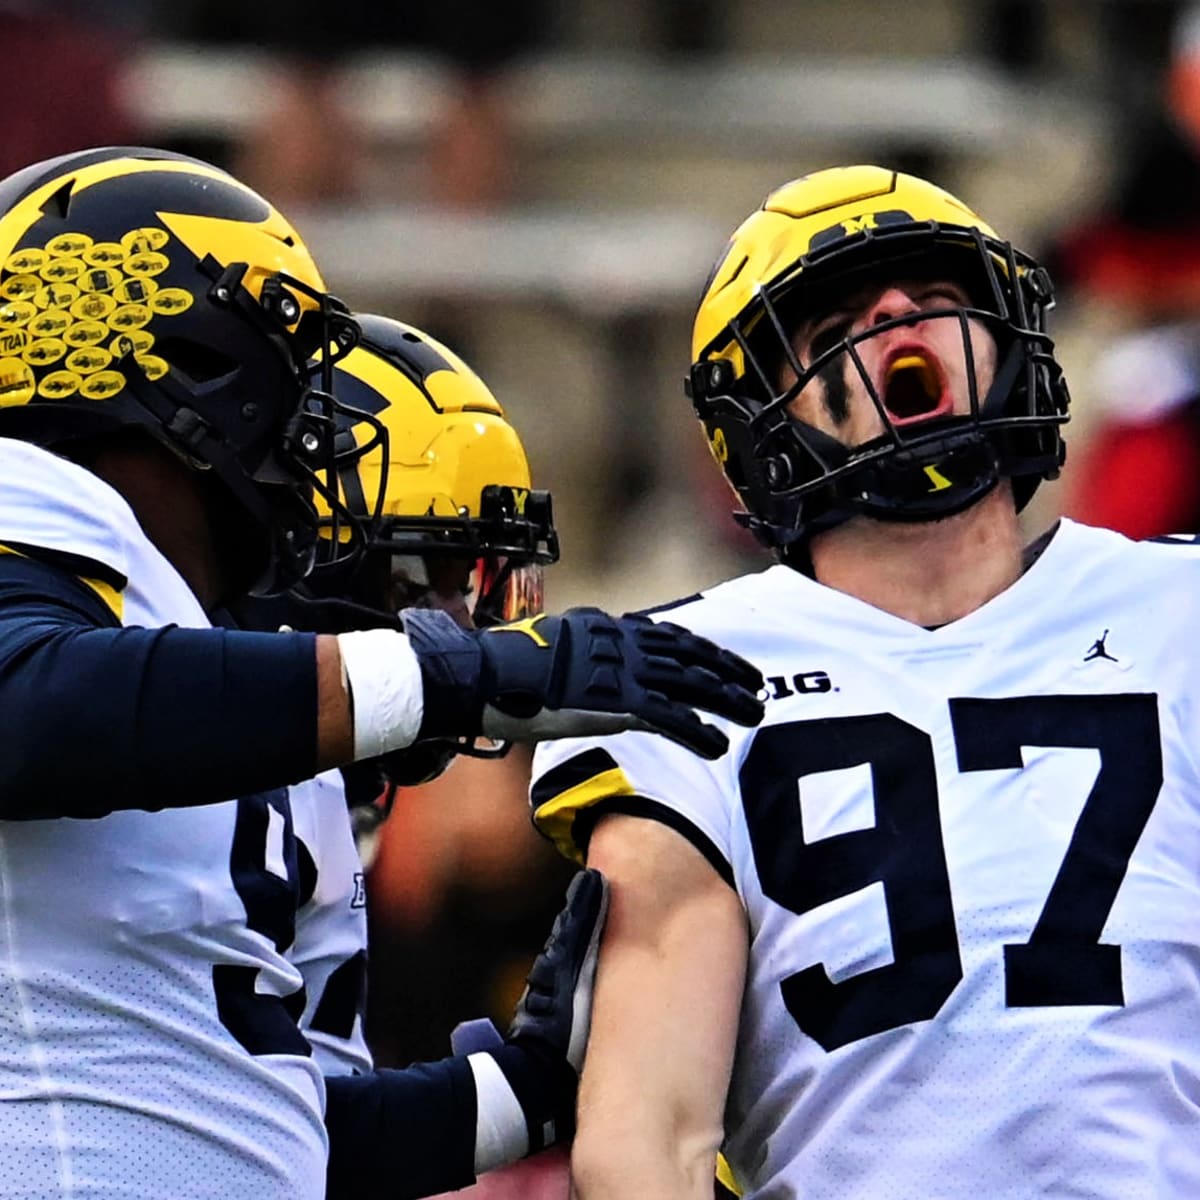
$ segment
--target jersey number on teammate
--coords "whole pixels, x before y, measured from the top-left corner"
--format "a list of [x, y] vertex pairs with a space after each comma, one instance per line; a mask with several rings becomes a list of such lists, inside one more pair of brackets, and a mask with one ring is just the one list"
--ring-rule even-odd
[[[934, 1018], [963, 975], [941, 826], [933, 745], [930, 735], [889, 713], [781, 723], [758, 731], [741, 772], [741, 790], [758, 874], [766, 896], [799, 915], [882, 880], [893, 947], [893, 962], [834, 983], [820, 964], [808, 967], [782, 981], [783, 1000], [799, 1027], [827, 1050], [909, 1023]], [[1164, 774], [1155, 694], [1116, 694], [949, 700], [950, 718], [960, 772], [1023, 769], [1022, 747], [1092, 748], [1099, 752], [1100, 767], [1029, 941], [1003, 946], [1007, 1006], [1123, 1005], [1121, 947], [1098, 942], [1133, 852], [1155, 803]], [[796, 779], [863, 765], [870, 766], [876, 818], [872, 827], [805, 842]]]

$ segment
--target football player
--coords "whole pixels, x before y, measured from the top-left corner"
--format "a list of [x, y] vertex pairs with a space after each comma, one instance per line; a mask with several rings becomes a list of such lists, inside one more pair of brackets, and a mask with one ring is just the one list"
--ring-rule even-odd
[[[688, 632], [586, 610], [487, 631], [463, 631], [445, 613], [416, 609], [406, 627], [324, 635], [214, 630], [207, 612], [250, 590], [271, 592], [305, 576], [319, 540], [314, 491], [335, 517], [337, 558], [348, 570], [371, 532], [339, 501], [335, 479], [357, 451], [337, 448], [339, 406], [329, 390], [333, 363], [356, 343], [359, 328], [326, 288], [300, 236], [270, 204], [219, 169], [159, 150], [103, 147], [36, 164], [0, 182], [0, 700], [7, 719], [6, 753], [0, 763], [0, 1188], [12, 1195], [133, 1198], [206, 1193], [288, 1199], [324, 1195], [328, 1131], [386, 1128], [395, 1093], [330, 1091], [298, 1022], [306, 980], [290, 955], [300, 905], [321, 878], [300, 848], [286, 786], [343, 763], [405, 747], [425, 737], [538, 739], [576, 729], [656, 728], [711, 755], [723, 752], [725, 734], [699, 721], [692, 706], [754, 721], [757, 672]], [[306, 365], [318, 353], [329, 368], [314, 389]]]
[[[526, 996], [507, 1044], [495, 1032], [469, 1054], [403, 1071], [375, 1071], [363, 1034], [367, 932], [361, 870], [346, 833], [346, 794], [362, 835], [386, 817], [398, 785], [417, 783], [437, 775], [465, 744], [431, 741], [331, 772], [289, 791], [298, 848], [313, 864], [311, 898], [300, 906], [291, 957], [305, 978], [305, 1005], [299, 1021], [334, 1097], [329, 1196], [416, 1196], [465, 1185], [479, 1174], [568, 1137], [573, 1126], [575, 1083], [586, 1027], [586, 992], [604, 896], [599, 880], [578, 883], [549, 949], [557, 964], [535, 964], [536, 1014]], [[331, 383], [341, 405], [377, 418], [388, 440], [339, 472], [339, 487], [352, 514], [365, 515], [365, 496], [376, 494], [386, 453], [381, 511], [357, 564], [317, 570], [285, 597], [245, 600], [234, 607], [240, 623], [336, 631], [365, 627], [399, 627], [398, 610], [413, 606], [449, 611], [466, 629], [529, 617], [542, 610], [542, 565], [559, 557], [549, 495], [532, 490], [524, 447], [489, 388], [454, 353], [421, 331], [388, 318], [355, 314], [363, 337], [335, 366]], [[375, 429], [349, 418], [344, 426], [367, 442]], [[374, 1118], [385, 1090], [389, 1097], [386, 1123]], [[363, 1102], [371, 1106], [367, 1121], [356, 1118]], [[323, 528], [331, 532], [334, 518], [326, 507]], [[531, 1164], [541, 1178], [549, 1167]]]
[[1200, 807], [1196, 765], [1200, 552], [1192, 540], [1143, 544], [1065, 520], [1025, 545], [1017, 516], [1040, 482], [1060, 469], [1069, 396], [1045, 326], [1053, 295], [1048, 274], [958, 199], [925, 181], [868, 165], [822, 171], [780, 187], [738, 228], [707, 283], [696, 320], [690, 394], [715, 456], [744, 507], [738, 518], [778, 553], [779, 564], [680, 602], [670, 615], [749, 656], [767, 676], [767, 718], [709, 764], [636, 734], [562, 744], [536, 753], [533, 798], [540, 827], [610, 877], [612, 906], [602, 948], [572, 1166], [578, 1196], [710, 1197], [718, 1148], [746, 1197], [1189, 1197], [1200, 1194]]
[[[309, 631], [338, 633], [358, 628], [402, 628], [400, 612], [411, 607], [447, 611], [463, 628], [484, 628], [534, 617], [544, 609], [543, 568], [560, 557], [549, 493], [532, 488], [525, 448], [494, 395], [480, 377], [450, 349], [417, 328], [380, 315], [355, 314], [361, 333], [357, 346], [334, 364], [332, 386], [346, 414], [342, 421], [343, 446], [355, 448], [337, 474], [338, 489], [348, 511], [371, 526], [363, 552], [350, 564], [320, 565], [286, 594], [273, 597], [246, 597], [235, 605], [234, 619], [245, 628], [274, 629], [284, 625]], [[438, 775], [456, 752], [492, 756], [505, 747], [477, 749], [468, 741], [426, 739], [417, 746], [342, 768], [358, 824], [364, 832], [385, 815], [397, 785], [422, 783]], [[333, 542], [335, 515], [320, 502], [325, 547]], [[367, 512], [367, 497], [381, 497], [378, 515]], [[371, 444], [363, 457], [356, 452], [359, 443]], [[380, 426], [387, 436], [382, 445], [375, 432]]]

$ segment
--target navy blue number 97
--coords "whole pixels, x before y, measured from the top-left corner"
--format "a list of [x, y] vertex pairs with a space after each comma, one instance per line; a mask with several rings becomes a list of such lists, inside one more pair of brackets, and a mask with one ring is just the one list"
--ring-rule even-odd
[[[278, 951], [284, 951], [293, 943], [299, 894], [298, 854], [287, 790], [279, 790], [239, 799], [230, 860], [232, 884], [245, 905], [247, 926], [270, 940]], [[285, 997], [256, 992], [258, 968], [231, 964], [213, 964], [213, 982], [219, 1016], [225, 1027], [249, 1053], [256, 1055], [274, 1054], [311, 1055], [311, 1048], [296, 1024], [306, 1004], [303, 988]]]
[[[828, 1051], [878, 1032], [934, 1017], [963, 976], [942, 834], [932, 744], [928, 734], [888, 713], [785, 723], [760, 730], [741, 769], [740, 784], [757, 871], [765, 896], [798, 915], [879, 881], [884, 888], [894, 962], [834, 983], [819, 963], [787, 977], [781, 985], [784, 1002], [800, 1028]], [[1152, 693], [950, 700], [950, 715], [961, 772], [1022, 768], [1021, 747], [1089, 747], [1100, 751], [1100, 768], [1029, 942], [1003, 947], [1007, 1006], [1123, 1004], [1120, 946], [1098, 943], [1131, 857], [1163, 783], [1157, 699]], [[872, 827], [806, 842], [796, 788], [806, 775], [864, 765], [870, 766], [876, 818]]]

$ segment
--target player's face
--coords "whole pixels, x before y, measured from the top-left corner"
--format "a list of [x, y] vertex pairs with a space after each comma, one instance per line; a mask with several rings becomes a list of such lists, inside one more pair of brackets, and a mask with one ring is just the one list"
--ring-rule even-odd
[[[957, 317], [947, 315], [889, 328], [854, 345], [868, 379], [896, 428], [970, 411], [970, 391], [962, 325]], [[793, 335], [793, 346], [802, 365], [810, 363], [845, 338], [862, 334], [885, 322], [918, 314], [968, 306], [970, 301], [963, 286], [946, 280], [906, 280], [869, 283], [840, 297], [830, 309], [802, 321]], [[794, 416], [850, 446], [859, 446], [885, 433], [885, 425], [850, 354], [840, 354], [799, 392], [788, 407]], [[968, 321], [979, 398], [984, 397], [995, 373], [996, 351], [993, 336], [978, 322]], [[785, 364], [781, 383], [786, 387], [796, 380], [790, 367]]]
[[391, 607], [396, 611], [413, 606], [437, 609], [449, 613], [462, 628], [473, 628], [473, 620], [468, 600], [474, 560], [449, 557], [430, 556], [419, 560], [419, 570], [406, 569], [405, 561], [410, 569], [417, 564], [412, 560], [402, 560], [394, 567], [391, 582]]

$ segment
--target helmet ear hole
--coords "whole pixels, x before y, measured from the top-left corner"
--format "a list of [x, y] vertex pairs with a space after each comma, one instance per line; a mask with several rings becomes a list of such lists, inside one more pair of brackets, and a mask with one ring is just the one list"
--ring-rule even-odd
[[156, 353], [172, 368], [181, 374], [190, 382], [198, 385], [231, 378], [237, 374], [240, 368], [237, 362], [215, 347], [193, 341], [167, 337], [159, 340], [155, 346]]

